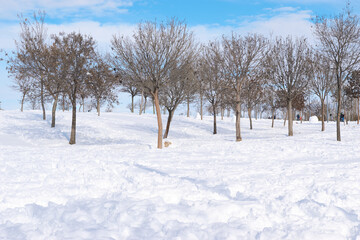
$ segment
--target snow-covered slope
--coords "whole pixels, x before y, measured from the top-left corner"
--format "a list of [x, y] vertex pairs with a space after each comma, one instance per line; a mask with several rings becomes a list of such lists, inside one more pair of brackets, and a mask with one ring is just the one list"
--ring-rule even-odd
[[41, 112], [31, 111], [23, 113], [15, 111], [0, 111], [0, 239], [193, 239], [360, 239], [360, 127], [353, 123], [342, 127], [342, 142], [336, 142], [335, 123], [328, 124], [325, 132], [320, 132], [320, 123], [294, 124], [294, 137], [286, 137], [287, 129], [279, 119], [272, 130], [270, 120], [254, 120], [254, 130], [248, 130], [248, 119], [242, 119], [242, 132], [243, 142], [235, 142], [234, 124], [230, 118], [218, 122], [218, 135], [212, 135], [212, 116], [202, 121], [175, 115], [170, 131], [169, 138], [173, 145], [162, 150], [156, 149], [157, 130], [156, 119], [153, 115], [142, 115], [111, 113], [104, 113], [98, 118], [95, 113], [78, 113], [77, 144], [70, 146], [68, 142], [70, 129], [71, 113], [58, 112], [56, 129], [50, 129], [50, 121], [41, 121]]

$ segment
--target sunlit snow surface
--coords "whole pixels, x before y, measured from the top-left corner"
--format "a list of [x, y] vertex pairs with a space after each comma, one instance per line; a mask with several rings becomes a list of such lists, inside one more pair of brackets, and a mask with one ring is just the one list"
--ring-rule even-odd
[[[249, 130], [248, 119], [241, 119], [243, 142], [235, 142], [235, 128], [232, 118], [218, 119], [218, 135], [212, 135], [212, 117], [207, 117], [203, 120], [175, 115], [168, 138], [172, 143], [171, 147], [161, 150], [156, 149], [157, 131], [156, 118], [151, 113], [140, 116], [134, 114], [104, 113], [99, 117], [94, 113], [78, 113], [77, 145], [68, 145], [71, 119], [71, 112], [58, 112], [56, 129], [50, 128], [50, 120], [41, 121], [41, 112], [0, 111], [0, 239], [60, 239], [185, 239], [360, 239], [360, 127], [353, 122], [346, 126], [342, 125], [342, 142], [336, 142], [335, 123], [326, 124], [326, 132], [321, 132], [321, 123], [294, 123], [294, 137], [287, 137], [287, 128], [280, 119], [275, 122], [275, 128], [271, 129], [271, 120], [254, 120], [254, 130]], [[167, 119], [163, 116], [164, 126]]]

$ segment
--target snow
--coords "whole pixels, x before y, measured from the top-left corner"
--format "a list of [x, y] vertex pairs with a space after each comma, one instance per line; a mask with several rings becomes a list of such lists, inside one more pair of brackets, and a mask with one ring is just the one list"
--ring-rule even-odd
[[[249, 130], [249, 119], [241, 119], [243, 142], [235, 142], [234, 124], [230, 118], [218, 121], [218, 135], [212, 135], [212, 116], [206, 116], [203, 121], [183, 116], [174, 116], [169, 135], [170, 147], [160, 150], [156, 149], [157, 132], [156, 117], [151, 114], [104, 113], [98, 118], [95, 113], [78, 113], [77, 145], [68, 145], [71, 117], [71, 112], [57, 112], [57, 128], [50, 128], [50, 120], [43, 121], [39, 111], [29, 111], [22, 113], [15, 111], [2, 111], [0, 117], [0, 239], [213, 239], [360, 239], [360, 147], [360, 127], [353, 123], [342, 127], [342, 142], [336, 142], [335, 123], [326, 124], [326, 132], [320, 132], [321, 124], [305, 122], [294, 125], [294, 137], [288, 137], [282, 120], [275, 120], [275, 127], [271, 129], [271, 120], [253, 120], [253, 130]], [[163, 116], [164, 125], [167, 119]]]
[[315, 123], [319, 122], [319, 120], [317, 116], [311, 116], [309, 120], [310, 123]]

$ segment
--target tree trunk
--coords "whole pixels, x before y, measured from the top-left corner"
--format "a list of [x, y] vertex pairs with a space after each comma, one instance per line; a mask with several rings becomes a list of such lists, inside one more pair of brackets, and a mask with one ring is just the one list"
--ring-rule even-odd
[[134, 113], [134, 95], [132, 95], [131, 98], [131, 113]]
[[292, 100], [288, 100], [288, 110], [287, 108], [288, 114], [288, 134], [289, 136], [293, 136], [293, 128], [292, 113]]
[[152, 100], [153, 110], [153, 114], [155, 114], [155, 102], [153, 98]]
[[97, 108], [98, 116], [100, 116], [100, 99], [97, 99]]
[[358, 117], [358, 121], [357, 124], [359, 124], [360, 116], [359, 102], [359, 100], [360, 98], [357, 98], [357, 109], [356, 107], [358, 114], [357, 113]]
[[54, 98], [54, 100], [52, 108], [52, 118], [51, 127], [54, 128], [55, 126], [56, 111], [58, 100], [58, 96], [57, 94]]
[[286, 111], [284, 122], [284, 127], [286, 124], [287, 118], [287, 114], [288, 114]]
[[240, 100], [240, 96], [237, 92], [236, 97], [236, 140], [237, 142], [242, 141], [241, 135], [240, 124], [241, 104]]
[[75, 96], [73, 96], [72, 107], [72, 119], [71, 132], [69, 144], [75, 144], [76, 142], [76, 100]]
[[301, 116], [300, 114], [301, 118], [300, 120], [302, 121], [300, 121], [301, 123], [302, 124], [304, 116], [303, 115], [303, 108], [301, 111]]
[[157, 88], [154, 94], [153, 93], [155, 105], [157, 117], [158, 127], [158, 143], [157, 148], [162, 149], [162, 133], [163, 129], [161, 115], [161, 111], [159, 101], [158, 94], [158, 90]]
[[[341, 104], [341, 79], [337, 79], [337, 117], [336, 122], [337, 120], [336, 127], [337, 141], [341, 141], [340, 123]], [[337, 77], [340, 78], [342, 77]]]
[[46, 115], [44, 101], [44, 88], [43, 79], [41, 79], [41, 105], [43, 113], [43, 120], [46, 120]]
[[251, 112], [251, 108], [248, 108], [248, 115], [250, 123], [250, 130], [254, 129], [252, 127], [252, 123]]
[[349, 111], [346, 111], [344, 108], [344, 119], [345, 117], [344, 122], [344, 127], [346, 122], [346, 125], [348, 125], [349, 117]]
[[213, 134], [217, 134], [216, 118], [216, 105], [214, 104], [212, 105], [213, 109], [213, 117], [214, 115], [213, 120], [214, 120], [213, 125]]
[[274, 118], [275, 112], [273, 108], [272, 110], [272, 126], [271, 126], [273, 129], [274, 125]]
[[23, 107], [26, 95], [25, 92], [22, 97], [21, 104], [21, 112], [23, 112]]
[[85, 100], [84, 102], [85, 98], [82, 98], [83, 110], [83, 112], [85, 112], [85, 108], [84, 110], [85, 104]]
[[166, 128], [164, 135], [163, 139], [164, 138], [165, 140], [168, 136], [170, 126], [173, 116], [174, 110], [168, 110], [168, 116]]
[[222, 106], [221, 111], [221, 120], [223, 120], [224, 116], [225, 110]]
[[63, 94], [62, 99], [62, 110], [64, 113], [65, 109], [65, 97]]
[[144, 103], [143, 112], [144, 114], [146, 110], [147, 100], [147, 96], [145, 96], [144, 99], [145, 100]]
[[231, 109], [227, 108], [227, 116], [229, 119], [230, 115], [230, 110]]
[[144, 99], [143, 94], [143, 90], [141, 93], [141, 99], [140, 104], [139, 115], [141, 115], [143, 110], [143, 103]]
[[322, 118], [321, 116], [322, 126], [321, 131], [325, 131], [325, 107], [324, 100], [326, 99], [320, 99], [321, 101], [321, 110]]
[[187, 117], [190, 117], [190, 99], [188, 96], [187, 101]]
[[201, 93], [200, 95], [200, 110], [201, 120], [203, 120], [203, 97]]

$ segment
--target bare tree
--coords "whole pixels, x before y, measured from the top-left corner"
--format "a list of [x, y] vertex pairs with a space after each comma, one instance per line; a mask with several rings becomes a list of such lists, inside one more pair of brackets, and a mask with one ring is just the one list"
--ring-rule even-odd
[[243, 102], [247, 108], [250, 125], [250, 129], [253, 129], [252, 122], [252, 111], [255, 106], [259, 104], [263, 97], [263, 92], [264, 78], [258, 73], [256, 73], [249, 76], [242, 89]]
[[163, 129], [161, 117], [161, 113], [159, 99], [159, 91], [167, 85], [169, 72], [172, 69], [176, 68], [179, 60], [184, 61], [189, 57], [190, 51], [194, 44], [193, 35], [184, 23], [172, 18], [164, 23], [148, 22], [140, 23], [133, 36], [133, 40], [126, 38], [113, 36], [112, 44], [112, 48], [118, 60], [119, 67], [131, 72], [135, 77], [131, 80], [137, 81], [135, 85], [140, 86], [151, 94], [154, 99], [158, 124], [158, 142], [157, 147], [162, 149], [162, 133]]
[[187, 62], [179, 62], [179, 67], [170, 71], [169, 76], [169, 81], [167, 85], [163, 88], [159, 95], [161, 105], [165, 107], [168, 112], [168, 117], [165, 132], [163, 138], [167, 138], [169, 133], [170, 125], [175, 111], [179, 104], [180, 104], [187, 98], [186, 92], [188, 88], [192, 85], [194, 81], [193, 74], [191, 67], [191, 63]]
[[119, 81], [116, 79], [110, 64], [105, 61], [104, 57], [99, 54], [97, 54], [89, 68], [86, 74], [87, 75], [85, 88], [87, 89], [90, 95], [95, 98], [96, 103], [96, 107], [99, 117], [100, 115], [100, 106], [105, 102], [111, 103], [117, 102], [117, 95], [115, 91]]
[[314, 32], [320, 43], [322, 53], [327, 57], [331, 64], [335, 73], [336, 81], [337, 120], [337, 141], [341, 141], [340, 122], [342, 92], [342, 88], [349, 75], [358, 65], [360, 61], [360, 21], [358, 16], [351, 13], [349, 4], [342, 13], [330, 18], [317, 16], [314, 20], [315, 25]]
[[355, 99], [356, 99], [357, 103], [356, 102], [357, 120], [357, 124], [359, 124], [360, 114], [359, 104], [360, 94], [360, 71], [358, 70], [354, 71], [353, 71], [349, 77], [348, 83], [347, 84], [344, 88], [345, 92], [346, 95], [350, 96]]
[[[195, 88], [197, 92], [198, 98], [199, 109], [200, 115], [201, 120], [203, 120], [203, 109], [204, 91], [204, 87], [203, 80], [201, 77], [201, 67], [202, 65], [201, 58], [197, 58], [195, 61], [194, 66], [194, 72]], [[201, 46], [202, 49], [205, 46]]]
[[19, 16], [20, 20], [21, 33], [20, 34], [20, 40], [15, 42], [17, 49], [17, 57], [21, 61], [23, 65], [27, 66], [29, 73], [37, 82], [35, 82], [40, 90], [39, 96], [40, 94], [41, 105], [43, 113], [43, 119], [46, 120], [45, 105], [45, 85], [44, 87], [45, 75], [48, 70], [46, 64], [46, 59], [47, 55], [43, 53], [46, 48], [46, 40], [47, 36], [44, 22], [45, 18], [45, 12], [40, 11], [37, 13], [35, 12], [32, 19], [24, 18], [23, 16]]
[[271, 113], [272, 124], [271, 125], [272, 129], [274, 126], [274, 122], [276, 110], [280, 107], [278, 105], [277, 107], [278, 98], [277, 100], [277, 95], [273, 86], [271, 85], [269, 85], [264, 88], [264, 92], [263, 95], [264, 95], [263, 99], [263, 103], [266, 107]]
[[322, 126], [321, 131], [325, 131], [325, 123], [324, 119], [325, 113], [325, 99], [328, 95], [334, 85], [334, 72], [331, 67], [331, 65], [327, 58], [326, 58], [319, 53], [315, 53], [313, 60], [313, 75], [310, 81], [310, 85], [309, 86], [313, 93], [318, 96], [321, 104], [321, 116]]
[[218, 42], [210, 42], [208, 46], [203, 47], [203, 53], [201, 69], [200, 73], [203, 84], [203, 91], [205, 97], [211, 105], [211, 110], [214, 119], [213, 124], [213, 134], [217, 134], [216, 117], [217, 113], [217, 109], [222, 99], [221, 95], [230, 89], [226, 85], [222, 69], [223, 68], [223, 64], [220, 45]]
[[94, 46], [95, 48], [95, 42], [92, 37], [73, 32], [69, 34], [61, 33], [53, 37], [54, 43], [57, 47], [63, 51], [59, 52], [61, 60], [65, 67], [67, 75], [63, 80], [64, 91], [67, 95], [72, 105], [72, 120], [70, 140], [69, 143], [74, 145], [76, 142], [76, 110], [77, 100], [79, 96], [79, 90], [84, 87], [87, 74], [91, 60], [94, 59], [95, 53]]
[[34, 80], [29, 77], [23, 77], [17, 76], [19, 77], [14, 77], [14, 83], [13, 88], [21, 93], [22, 96], [20, 101], [21, 105], [21, 112], [23, 112], [23, 108], [24, 104], [26, 98], [30, 92], [33, 85], [32, 81]]
[[241, 141], [240, 123], [241, 111], [241, 91], [244, 84], [250, 72], [258, 68], [267, 46], [267, 40], [263, 37], [259, 35], [255, 34], [250, 34], [244, 37], [239, 36], [233, 33], [230, 38], [223, 37], [222, 43], [224, 52], [224, 74], [234, 92], [235, 98], [233, 100], [236, 105], [235, 113], [236, 115], [236, 141]]
[[292, 105], [292, 101], [296, 96], [304, 91], [307, 86], [311, 71], [310, 63], [309, 59], [311, 52], [308, 46], [306, 39], [302, 38], [294, 40], [290, 37], [285, 38], [287, 39], [277, 38], [268, 54], [266, 63], [269, 76], [269, 78], [277, 89], [284, 95], [281, 99], [285, 99], [287, 104], [288, 132], [288, 136], [293, 136]]

